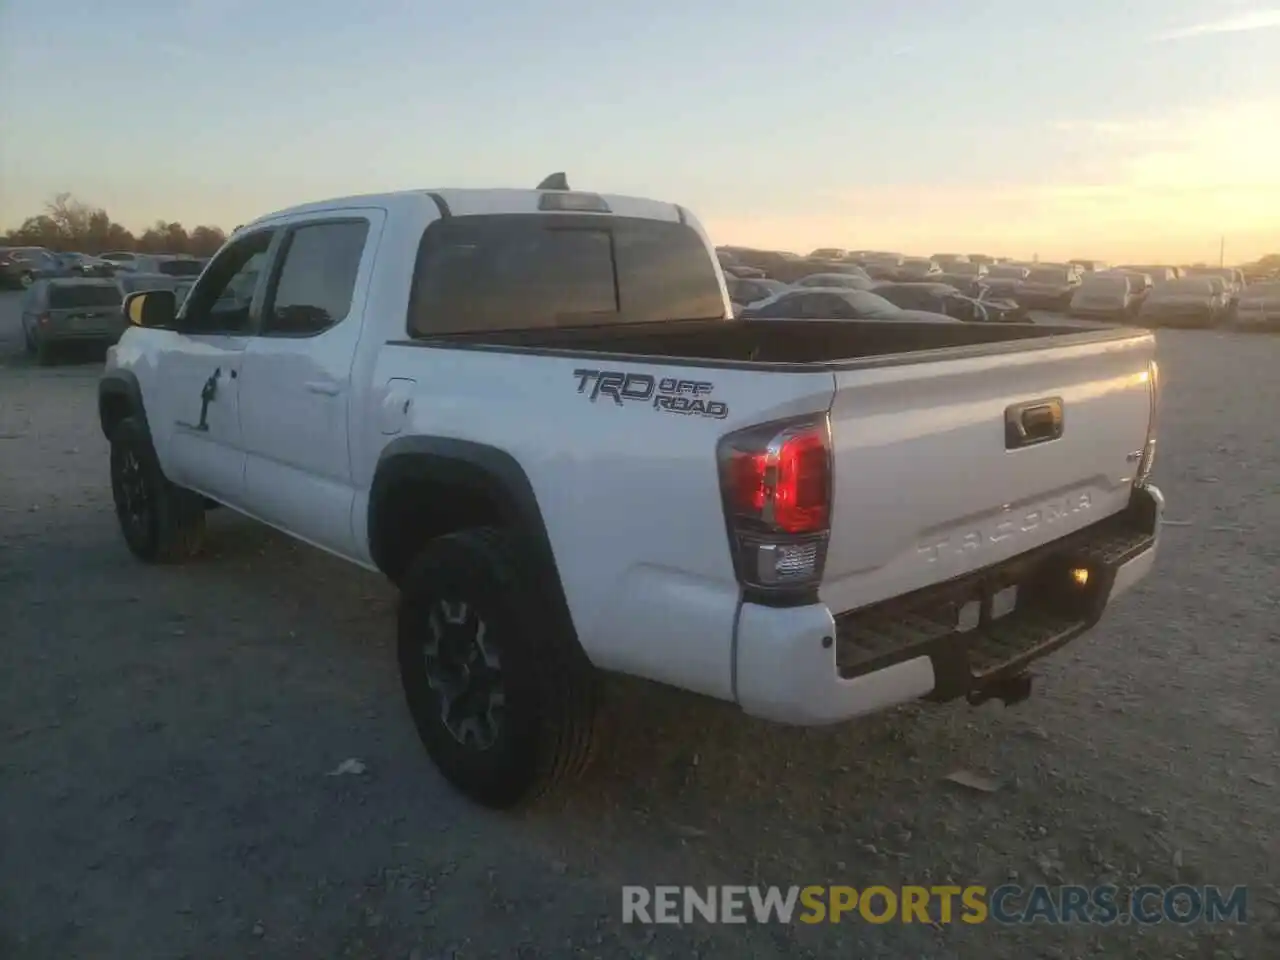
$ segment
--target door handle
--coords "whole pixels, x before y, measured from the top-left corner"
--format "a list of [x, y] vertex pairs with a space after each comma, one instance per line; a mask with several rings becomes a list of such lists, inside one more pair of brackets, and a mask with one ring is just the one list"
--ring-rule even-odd
[[1063, 435], [1064, 421], [1063, 403], [1061, 398], [1049, 398], [1008, 407], [1005, 412], [1006, 449], [1016, 449], [1059, 439]]
[[340, 384], [332, 381], [308, 381], [305, 385], [308, 392], [315, 394], [330, 396], [335, 396], [339, 394], [342, 388]]

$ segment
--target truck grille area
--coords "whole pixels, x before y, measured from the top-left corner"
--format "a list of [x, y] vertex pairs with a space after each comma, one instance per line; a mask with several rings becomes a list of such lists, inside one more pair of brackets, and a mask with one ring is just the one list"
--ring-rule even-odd
[[[1146, 491], [1138, 490], [1125, 510], [1059, 540], [971, 574], [836, 617], [836, 663], [841, 678], [857, 677], [922, 655], [932, 658], [938, 685], [930, 699], [944, 700], [971, 693], [994, 680], [1024, 671], [1028, 663], [1047, 654], [1089, 629], [1101, 618], [1118, 567], [1149, 547], [1155, 538], [1156, 510]], [[1087, 584], [1074, 582], [1072, 570], [1088, 570]], [[1008, 602], [1016, 587], [1016, 601], [1009, 610], [999, 609]]]

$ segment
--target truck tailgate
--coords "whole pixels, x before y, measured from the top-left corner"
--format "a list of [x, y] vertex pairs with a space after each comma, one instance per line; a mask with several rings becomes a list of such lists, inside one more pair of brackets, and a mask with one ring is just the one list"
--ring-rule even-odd
[[[1092, 524], [1126, 507], [1150, 419], [1154, 338], [1137, 332], [1130, 338], [1086, 342], [1064, 337], [1042, 347], [996, 354], [835, 371], [836, 390], [830, 412], [834, 461], [832, 529], [821, 596], [836, 614], [887, 599], [997, 563]], [[1060, 429], [1052, 424], [1060, 409]]]

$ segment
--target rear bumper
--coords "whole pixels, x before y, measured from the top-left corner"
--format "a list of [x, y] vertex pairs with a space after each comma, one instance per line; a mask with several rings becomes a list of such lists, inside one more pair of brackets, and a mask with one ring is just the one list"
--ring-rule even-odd
[[[1127, 510], [1041, 548], [967, 576], [867, 608], [835, 616], [822, 603], [793, 609], [743, 604], [735, 637], [734, 684], [736, 699], [747, 714], [802, 726], [833, 723], [917, 699], [944, 701], [962, 697], [980, 698], [983, 690], [1025, 672], [1030, 664], [1088, 631], [1099, 621], [1107, 604], [1148, 575], [1155, 561], [1164, 500], [1157, 487], [1136, 489]], [[992, 597], [1012, 586], [1019, 588], [1016, 606], [1005, 615], [992, 618]], [[955, 624], [962, 608], [972, 612], [976, 603], [980, 615], [977, 625], [962, 632]], [[1087, 587], [1071, 585], [1068, 571], [1078, 566], [1090, 570]]]

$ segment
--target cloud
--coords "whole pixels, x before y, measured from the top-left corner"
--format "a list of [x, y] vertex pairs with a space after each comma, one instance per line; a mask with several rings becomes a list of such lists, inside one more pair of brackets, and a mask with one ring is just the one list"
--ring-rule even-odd
[[1270, 29], [1280, 28], [1280, 8], [1260, 9], [1214, 21], [1205, 22], [1176, 29], [1157, 35], [1154, 39], [1159, 42], [1166, 42], [1216, 34], [1239, 33]]

